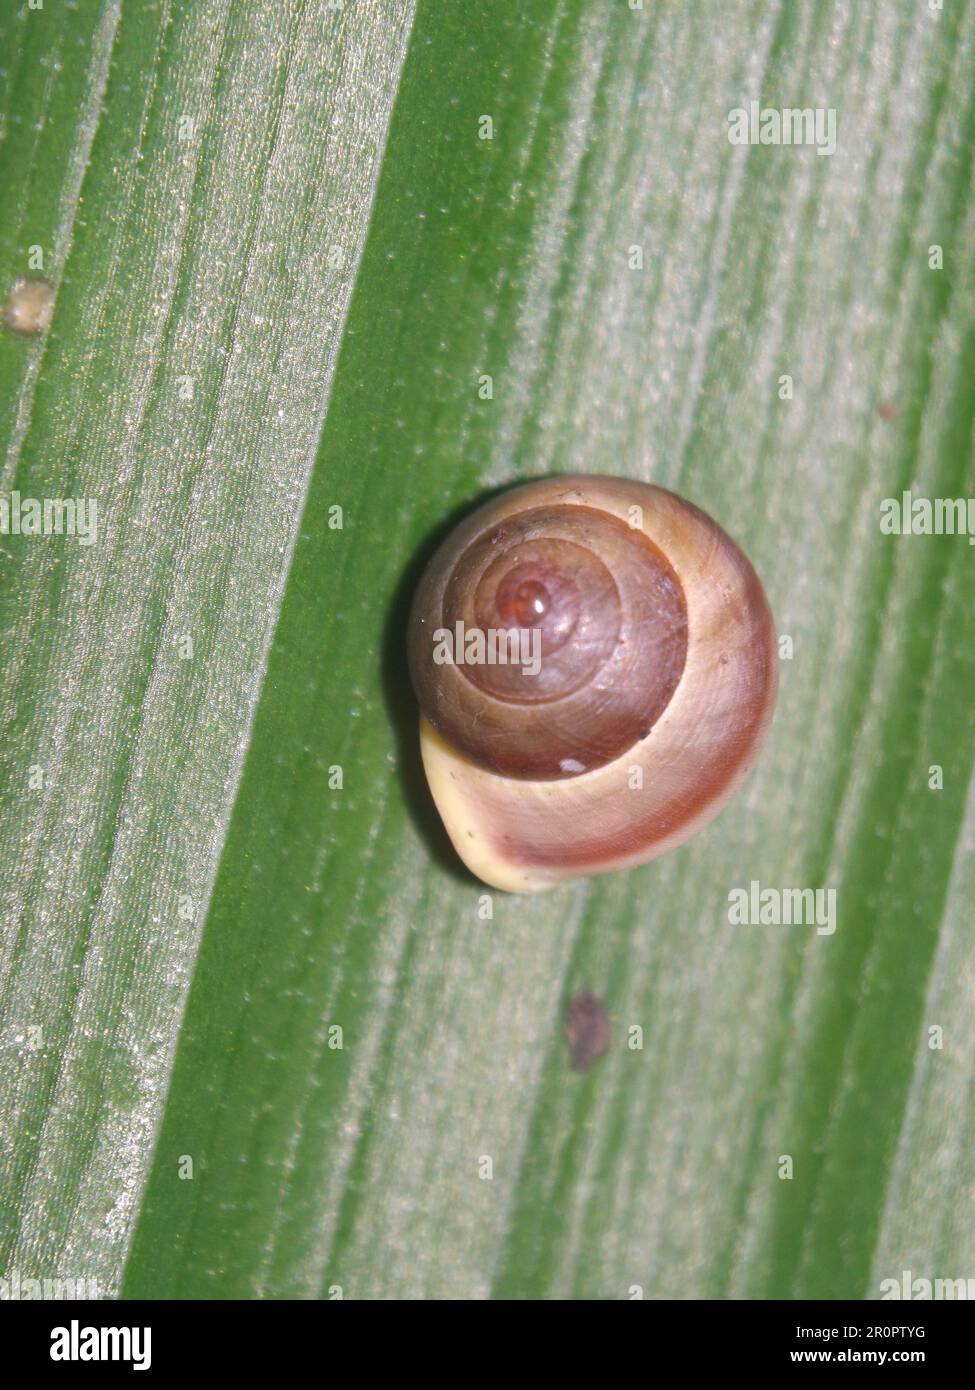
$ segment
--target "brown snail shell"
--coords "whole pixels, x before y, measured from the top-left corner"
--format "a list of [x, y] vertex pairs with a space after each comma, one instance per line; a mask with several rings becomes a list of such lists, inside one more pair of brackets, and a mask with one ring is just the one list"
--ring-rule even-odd
[[[539, 891], [560, 881], [648, 861], [684, 842], [718, 813], [750, 770], [770, 724], [777, 687], [777, 653], [773, 618], [762, 586], [744, 553], [704, 512], [663, 488], [619, 478], [589, 476], [546, 479], [513, 489], [480, 508], [455, 529], [430, 562], [415, 596], [409, 634], [410, 670], [421, 708], [421, 751], [431, 791], [455, 847], [472, 872], [493, 886], [516, 892]], [[486, 635], [487, 646], [464, 648], [472, 633]], [[490, 661], [491, 634], [500, 634], [495, 663]]]

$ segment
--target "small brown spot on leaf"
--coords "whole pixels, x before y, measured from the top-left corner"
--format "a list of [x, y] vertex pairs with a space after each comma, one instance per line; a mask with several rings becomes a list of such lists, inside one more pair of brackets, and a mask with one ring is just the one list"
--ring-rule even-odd
[[586, 1072], [595, 1060], [606, 1052], [610, 1043], [610, 1030], [609, 1017], [603, 1004], [591, 991], [583, 990], [569, 1002], [566, 1014], [566, 1033], [570, 1049], [572, 1065], [577, 1072]]

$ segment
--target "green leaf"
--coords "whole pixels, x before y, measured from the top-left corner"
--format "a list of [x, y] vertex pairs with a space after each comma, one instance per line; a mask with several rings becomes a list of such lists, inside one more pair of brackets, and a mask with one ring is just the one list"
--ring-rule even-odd
[[2, 1175], [0, 1266], [28, 1277], [92, 1278], [107, 1292], [117, 1288], [150, 1157], [203, 920], [247, 743], [331, 382], [410, 18], [363, 5], [347, 15], [315, 0], [266, 12], [231, 4], [23, 9], [5, 21], [7, 138], [0, 152], [6, 214], [0, 255], [11, 279], [28, 269], [29, 247], [39, 245], [58, 293], [51, 332], [39, 342], [4, 336], [0, 361], [7, 454], [4, 488], [32, 498], [95, 498], [99, 528], [93, 546], [60, 536], [4, 536], [3, 784], [7, 792], [0, 840], [4, 857]]
[[[583, 0], [330, 7], [323, 0], [253, 18], [239, 6], [33, 15], [8, 22], [0, 183], [13, 210], [0, 244], [12, 280], [32, 243], [50, 246], [58, 299], [47, 338], [0, 342], [8, 480], [26, 495], [99, 497], [99, 543], [84, 549], [61, 537], [3, 537], [4, 756], [3, 1211], [0, 1270], [99, 1279], [106, 1292], [147, 1297], [554, 1298], [879, 1297], [883, 1278], [966, 1276], [974, 1249], [970, 1014], [975, 649], [965, 537], [883, 535], [882, 499], [971, 494], [975, 395], [975, 16], [969, 6], [618, 4]], [[669, 485], [711, 512], [751, 555], [791, 644], [771, 740], [751, 780], [721, 818], [684, 848], [644, 868], [478, 909], [483, 889], [460, 870], [423, 788], [403, 646], [405, 616], [418, 573], [449, 519], [497, 484], [558, 471], [620, 473]], [[836, 109], [837, 151], [729, 143], [729, 112], [750, 103]], [[730, 923], [729, 892], [751, 884], [836, 890], [836, 931]], [[584, 1077], [570, 1071], [564, 1005], [583, 986], [606, 1002], [614, 1044]], [[14, 1032], [38, 1024], [43, 1046], [9, 1047]], [[196, 143], [179, 141], [179, 116], [197, 117]]]

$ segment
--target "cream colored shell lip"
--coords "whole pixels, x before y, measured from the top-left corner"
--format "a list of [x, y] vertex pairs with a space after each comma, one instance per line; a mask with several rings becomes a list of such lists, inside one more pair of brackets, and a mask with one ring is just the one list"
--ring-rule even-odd
[[558, 876], [507, 860], [497, 844], [484, 816], [496, 799], [498, 789], [491, 784], [503, 783], [509, 794], [524, 794], [565, 785], [558, 783], [522, 783], [517, 789], [512, 779], [503, 778], [479, 768], [449, 746], [421, 713], [420, 720], [420, 746], [425, 771], [432, 795], [456, 851], [469, 870], [487, 885], [512, 893], [533, 893], [554, 886], [559, 880]]
[[[547, 479], [507, 493], [515, 510], [530, 491], [532, 505], [580, 505], [605, 509], [641, 529], [667, 556], [682, 584], [688, 609], [688, 648], [684, 671], [670, 702], [648, 735], [610, 764], [558, 782], [514, 780], [478, 766], [445, 742], [422, 714], [420, 720], [421, 753], [431, 791], [454, 847], [471, 872], [490, 886], [513, 893], [534, 893], [571, 879], [646, 862], [683, 843], [716, 816], [742, 783], [754, 762], [771, 721], [777, 686], [777, 651], [774, 625], [765, 595], [748, 559], [707, 514], [662, 488], [618, 478]], [[634, 786], [637, 768], [643, 784]]]

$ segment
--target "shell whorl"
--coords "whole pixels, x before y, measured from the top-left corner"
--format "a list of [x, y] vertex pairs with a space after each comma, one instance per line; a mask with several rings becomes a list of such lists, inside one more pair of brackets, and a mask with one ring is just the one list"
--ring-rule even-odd
[[[435, 799], [457, 849], [476, 874], [501, 887], [529, 892], [565, 878], [645, 861], [688, 839], [726, 803], [753, 762], [772, 716], [777, 682], [774, 623], [762, 586], [742, 551], [704, 512], [673, 494], [648, 484], [608, 477], [551, 478], [514, 489], [487, 503], [456, 528], [428, 565], [414, 601], [409, 638], [410, 669], [421, 707], [423, 760]], [[538, 628], [541, 660], [536, 675], [517, 664], [439, 664], [433, 660], [434, 633], [454, 632]]]
[[[481, 767], [513, 777], [546, 780], [578, 775], [610, 762], [651, 729], [671, 699], [684, 667], [687, 648], [687, 608], [679, 580], [664, 554], [646, 535], [612, 514], [589, 506], [564, 504], [530, 508], [494, 521], [478, 514], [451, 539], [431, 565], [417, 595], [411, 638], [412, 675], [424, 713], [447, 741]], [[455, 634], [462, 633], [523, 633], [537, 651], [537, 670], [518, 661], [437, 665], [423, 649], [441, 633]]]

